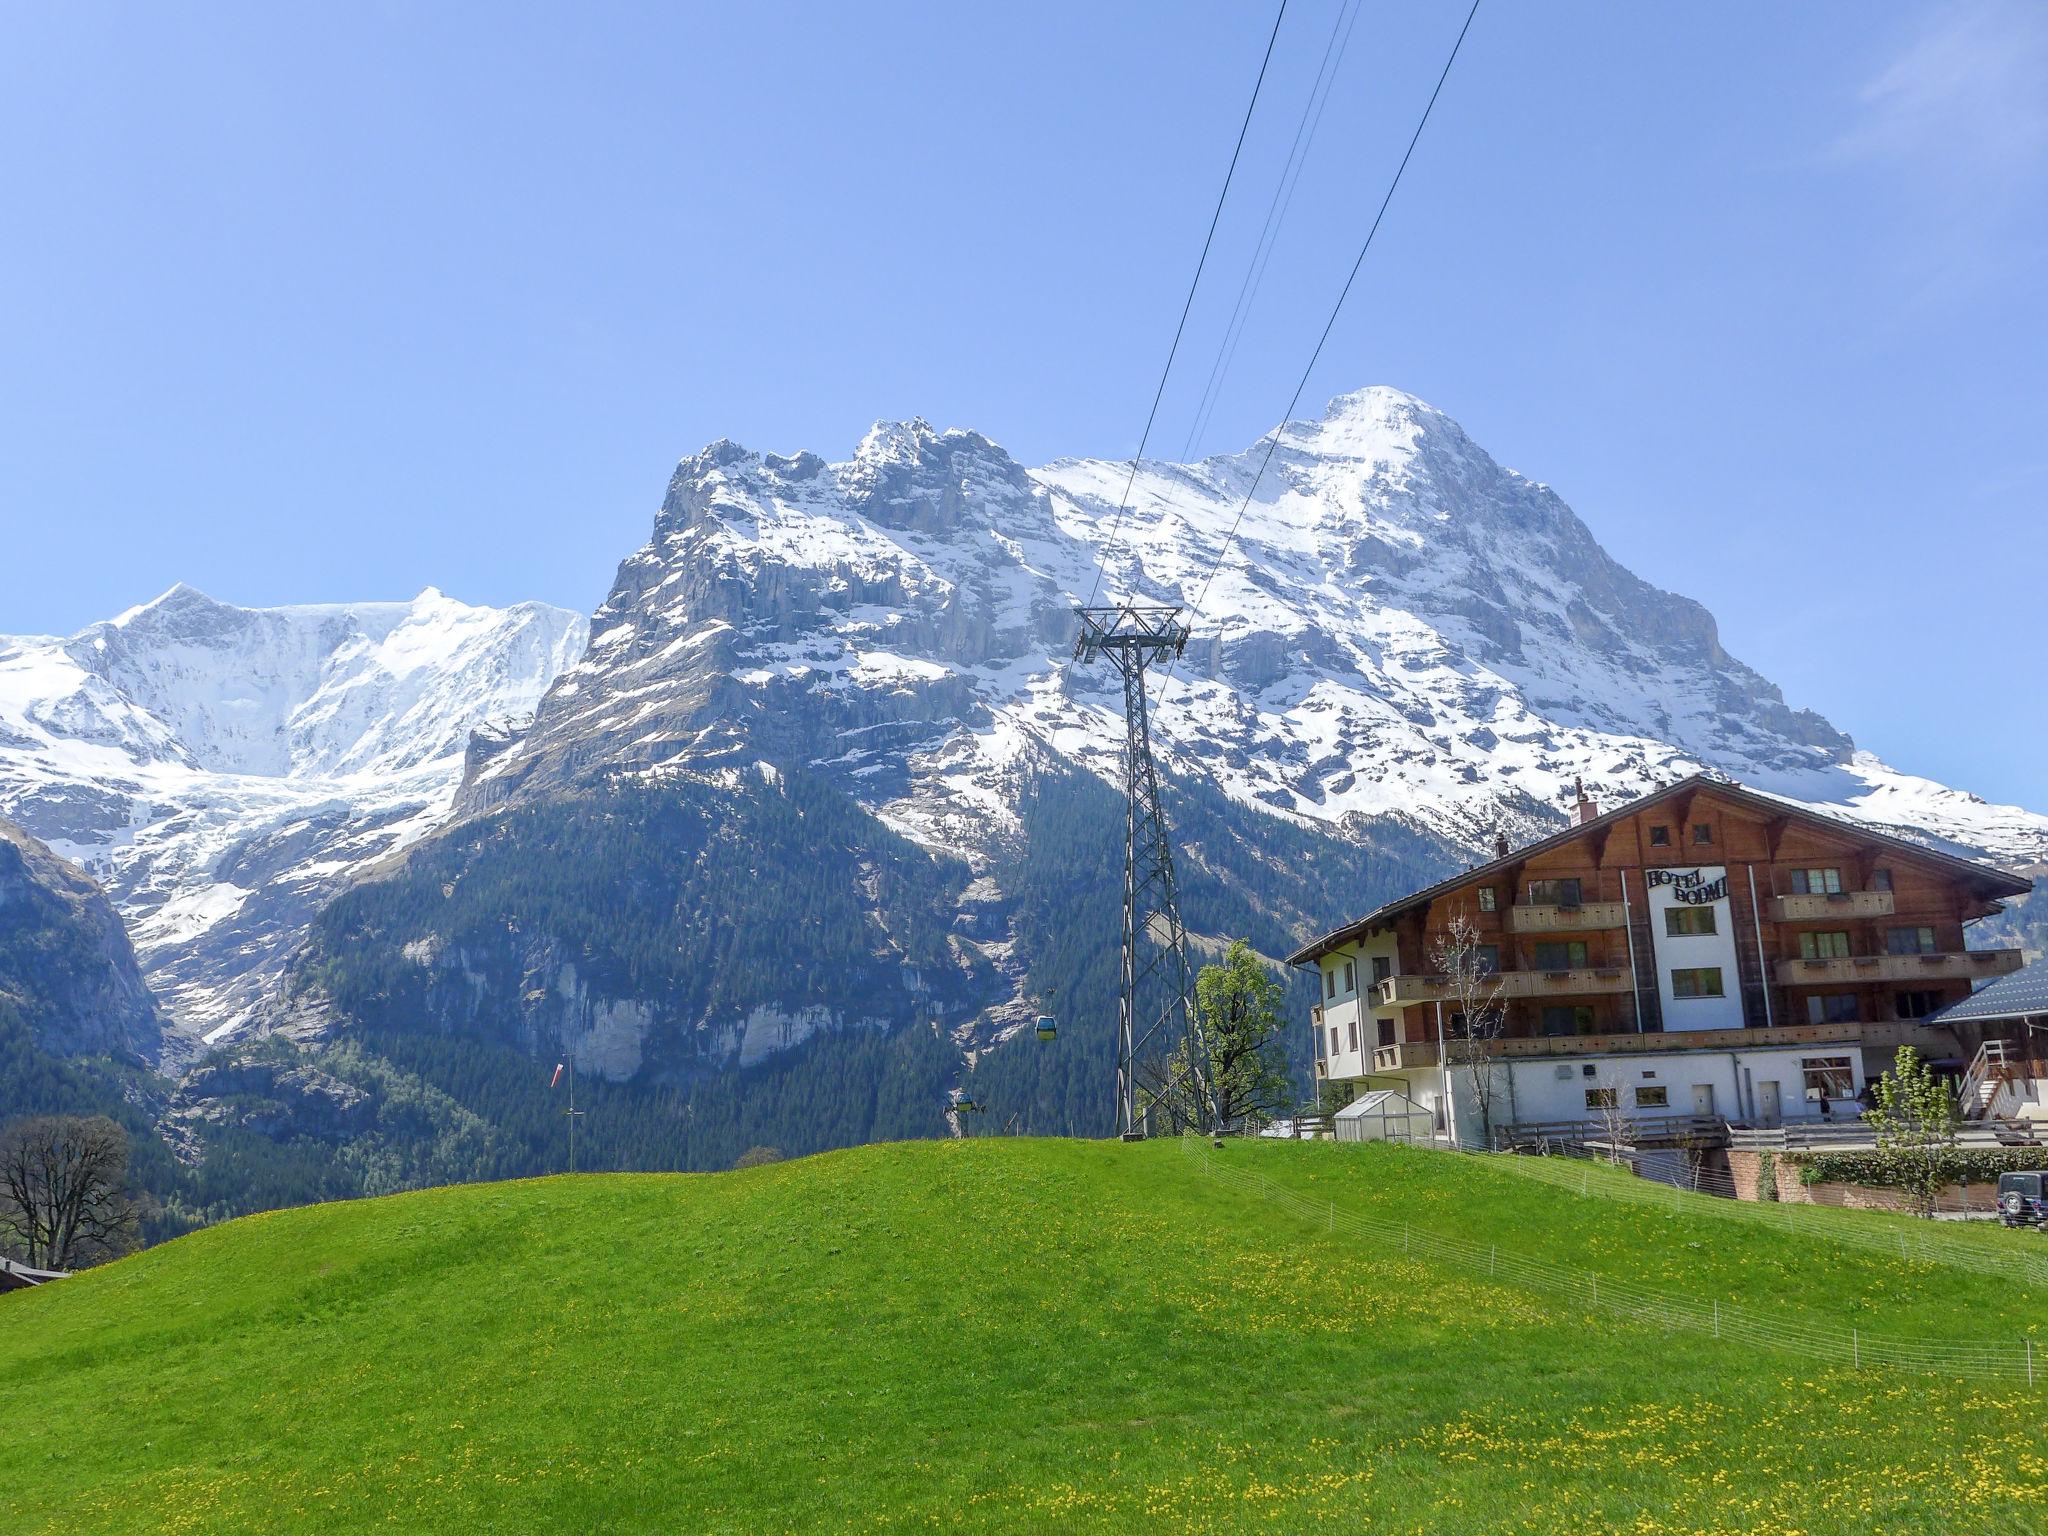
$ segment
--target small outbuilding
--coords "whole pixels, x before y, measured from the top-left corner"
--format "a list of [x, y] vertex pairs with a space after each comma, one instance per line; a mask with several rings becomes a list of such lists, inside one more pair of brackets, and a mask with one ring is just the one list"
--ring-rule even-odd
[[1432, 1139], [1435, 1126], [1435, 1114], [1397, 1090], [1377, 1089], [1366, 1092], [1334, 1113], [1335, 1138], [1340, 1141], [1359, 1141], [1426, 1142]]

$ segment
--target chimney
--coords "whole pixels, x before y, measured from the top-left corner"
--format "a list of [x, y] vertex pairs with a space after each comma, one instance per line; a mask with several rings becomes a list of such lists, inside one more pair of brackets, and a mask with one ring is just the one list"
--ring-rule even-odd
[[1596, 802], [1588, 798], [1584, 789], [1582, 778], [1575, 778], [1574, 785], [1575, 804], [1574, 813], [1574, 824], [1583, 825], [1597, 818], [1599, 811]]
[[1496, 859], [1506, 858], [1511, 850], [1509, 840], [1504, 828], [1497, 827], [1494, 840], [1494, 855]]

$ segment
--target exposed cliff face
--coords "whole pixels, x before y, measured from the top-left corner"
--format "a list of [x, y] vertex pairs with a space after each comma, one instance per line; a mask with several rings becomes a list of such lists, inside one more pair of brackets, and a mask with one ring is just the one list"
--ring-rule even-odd
[[1556, 825], [1574, 781], [1611, 802], [1704, 767], [1861, 819], [2022, 862], [2048, 855], [2048, 819], [1895, 772], [1726, 652], [1704, 607], [1648, 585], [1616, 563], [1554, 492], [1498, 465], [1443, 414], [1393, 389], [1340, 396], [1318, 421], [1289, 423], [1249, 505], [1260, 451], [1142, 469], [1127, 513], [1115, 515], [1128, 466], [1073, 459], [1028, 472], [982, 435], [912, 423], [877, 425], [848, 462], [752, 453], [723, 441], [677, 466], [649, 543], [626, 560], [593, 625], [591, 650], [548, 691], [528, 732], [473, 765], [466, 805], [555, 790], [593, 773], [757, 755], [832, 771], [865, 806], [934, 846], [995, 849], [1006, 822], [1002, 778], [1025, 742], [1113, 778], [1122, 704], [1105, 673], [1068, 662], [1073, 617], [1107, 551], [1104, 594], [1202, 606], [1196, 639], [1169, 689], [1155, 685], [1157, 741], [1177, 770], [1211, 776], [1239, 801], [1342, 829], [1389, 818], [1475, 849], [1502, 823], [1525, 835]]
[[15, 824], [0, 819], [0, 1002], [10, 1003], [27, 1025], [31, 1041], [40, 1049], [58, 1057], [98, 1056], [155, 1068], [164, 1056], [163, 1030], [156, 1003], [144, 981], [117, 913], [95, 882]]

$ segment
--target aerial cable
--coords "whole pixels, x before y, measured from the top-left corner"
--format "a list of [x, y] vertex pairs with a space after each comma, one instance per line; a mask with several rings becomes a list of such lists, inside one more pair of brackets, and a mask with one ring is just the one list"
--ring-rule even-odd
[[[1474, 0], [1368, 231], [1279, 424], [1266, 435], [1266, 450], [1205, 579], [1187, 613], [1190, 624], [1198, 614], [1277, 447], [1281, 432], [1290, 422], [1387, 211], [1477, 13], [1481, 0]], [[1173, 668], [1169, 667], [1160, 696], [1162, 704], [1173, 679]]]
[[1182, 463], [1193, 463], [1193, 451], [1213, 412], [1278, 238], [1343, 60], [1363, 0], [1345, 0], [1340, 6], [1295, 134], [1244, 277], [1181, 454]]
[[1247, 106], [1228, 167], [1166, 361], [1111, 529], [1098, 557], [1087, 605], [1092, 607], [1118, 534], [1178, 349], [1262, 87], [1288, 2], [1280, 0], [1250, 101]]

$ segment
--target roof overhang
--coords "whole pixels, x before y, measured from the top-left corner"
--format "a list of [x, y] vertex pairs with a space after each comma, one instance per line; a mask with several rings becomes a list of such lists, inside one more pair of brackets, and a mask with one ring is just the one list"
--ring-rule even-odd
[[1663, 801], [1705, 791], [1764, 815], [1788, 817], [1827, 828], [1842, 836], [1871, 841], [1907, 857], [1931, 863], [1981, 884], [1987, 899], [2024, 896], [2032, 890], [2032, 881], [1997, 868], [1937, 850], [1789, 801], [1750, 790], [1732, 781], [1697, 773], [1554, 834], [1389, 903], [1304, 945], [1288, 956], [1288, 965], [1305, 965], [1372, 932], [1389, 927], [1403, 915], [1463, 887], [1475, 884], [1568, 844], [1578, 837], [1594, 834]]

